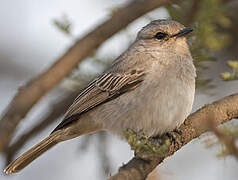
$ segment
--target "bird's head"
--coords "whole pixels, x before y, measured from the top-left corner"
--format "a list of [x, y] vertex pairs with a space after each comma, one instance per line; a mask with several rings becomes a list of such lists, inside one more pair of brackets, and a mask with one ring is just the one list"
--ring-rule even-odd
[[186, 37], [189, 33], [193, 31], [193, 29], [191, 28], [187, 28], [183, 25], [175, 21], [169, 20], [155, 20], [150, 23], [144, 27], [142, 29], [138, 34], [137, 36], [137, 40], [141, 42], [147, 48], [145, 49], [150, 48], [153, 50], [170, 51], [176, 53], [176, 52], [181, 53], [186, 53], [189, 51], [188, 48]]

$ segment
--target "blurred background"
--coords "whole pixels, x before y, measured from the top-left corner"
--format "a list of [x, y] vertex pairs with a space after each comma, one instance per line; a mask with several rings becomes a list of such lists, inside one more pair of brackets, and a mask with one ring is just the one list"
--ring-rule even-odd
[[[20, 173], [12, 176], [4, 175], [2, 170], [8, 162], [48, 135], [60, 121], [64, 112], [82, 88], [93, 78], [100, 73], [119, 55], [124, 51], [135, 38], [138, 31], [153, 19], [174, 19], [187, 26], [193, 27], [195, 30], [189, 41], [198, 71], [197, 88], [193, 112], [205, 104], [210, 103], [223, 97], [238, 92], [238, 84], [236, 80], [238, 76], [238, 32], [238, 19], [237, 15], [238, 3], [234, 0], [187, 0], [181, 1], [177, 0], [149, 12], [134, 21], [106, 41], [95, 51], [89, 54], [73, 69], [71, 74], [65, 77], [63, 81], [41, 99], [18, 125], [7, 147], [0, 154], [0, 180], [53, 179], [61, 180], [66, 179], [74, 180], [83, 179], [105, 179], [116, 172], [121, 165], [133, 157], [133, 153], [127, 143], [112, 135], [104, 132], [81, 137], [62, 143], [43, 155]], [[43, 0], [39, 1], [33, 0], [16, 1], [10, 0], [1, 0], [0, 5], [0, 111], [1, 115], [0, 130], [3, 131], [4, 123], [4, 116], [14, 95], [19, 91], [19, 87], [24, 86], [28, 81], [37, 76], [48, 68], [72, 46], [81, 38], [108, 19], [113, 18], [114, 14], [119, 13], [118, 9], [137, 2], [126, 0], [83, 0], [79, 1], [67, 0]], [[223, 148], [212, 135], [208, 133], [191, 142], [171, 157], [166, 159], [156, 170], [152, 179], [175, 180], [191, 179], [196, 180], [221, 180], [225, 179], [236, 180], [238, 176], [238, 161], [232, 156], [225, 156], [222, 152]], [[225, 125], [229, 128], [237, 128], [237, 123], [233, 121]], [[0, 143], [5, 138], [0, 135]]]

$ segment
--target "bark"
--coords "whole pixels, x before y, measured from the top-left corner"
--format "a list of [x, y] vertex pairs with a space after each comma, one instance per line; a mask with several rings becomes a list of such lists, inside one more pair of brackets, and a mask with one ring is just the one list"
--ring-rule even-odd
[[118, 173], [110, 178], [110, 180], [144, 180], [153, 169], [157, 166], [166, 158], [172, 155], [183, 146], [207, 131], [211, 130], [210, 126], [211, 120], [210, 122], [211, 113], [213, 116], [213, 125], [217, 126], [230, 120], [238, 117], [238, 93], [233, 95], [229, 96], [205, 106], [189, 116], [186, 120], [180, 127], [177, 131], [180, 133], [172, 132], [173, 136], [173, 140], [170, 140], [170, 144], [168, 148], [168, 152], [163, 155], [159, 157], [155, 156], [149, 159], [144, 159], [140, 157], [136, 156], [127, 163], [120, 168]]

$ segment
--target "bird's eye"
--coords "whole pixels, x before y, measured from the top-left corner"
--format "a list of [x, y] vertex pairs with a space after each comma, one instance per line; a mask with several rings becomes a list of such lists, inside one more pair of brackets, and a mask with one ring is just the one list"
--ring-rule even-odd
[[155, 36], [155, 38], [160, 40], [165, 38], [167, 35], [167, 34], [162, 32], [158, 32]]

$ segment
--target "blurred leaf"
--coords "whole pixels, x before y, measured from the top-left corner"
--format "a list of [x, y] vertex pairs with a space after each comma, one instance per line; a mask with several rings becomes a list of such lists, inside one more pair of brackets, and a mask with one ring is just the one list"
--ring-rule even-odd
[[216, 156], [219, 158], [223, 158], [229, 155], [231, 155], [231, 153], [229, 149], [224, 145], [222, 145], [222, 148], [220, 152], [218, 152]]
[[227, 61], [227, 64], [232, 70], [231, 74], [230, 72], [227, 72], [221, 73], [221, 78], [226, 81], [237, 80], [238, 80], [238, 61], [234, 61], [231, 60]]
[[111, 16], [112, 16], [116, 13], [118, 12], [119, 8], [117, 7], [111, 7], [113, 8], [108, 8], [108, 10]]
[[72, 28], [72, 24], [68, 17], [65, 15], [64, 15], [59, 19], [54, 19], [53, 22], [56, 27], [61, 31], [67, 35], [72, 36], [71, 32]]
[[[191, 47], [192, 54], [194, 58], [194, 63], [197, 69], [197, 76], [198, 74], [197, 83], [198, 87], [202, 87], [209, 88], [214, 87], [210, 84], [212, 79], [204, 79], [201, 77], [202, 71], [209, 66], [204, 66], [204, 62], [208, 62], [214, 60], [213, 54], [227, 47], [231, 41], [230, 35], [218, 29], [218, 26], [225, 28], [229, 28], [231, 25], [231, 21], [228, 17], [226, 7], [222, 4], [221, 0], [199, 0], [201, 1], [193, 0], [183, 0], [179, 4], [167, 8], [170, 15], [172, 19], [176, 20], [182, 23], [186, 26], [190, 26], [194, 28], [193, 36], [189, 40]], [[228, 76], [227, 73], [223, 75]]]
[[233, 71], [238, 72], [238, 61], [233, 61], [229, 60], [231, 61], [227, 61], [227, 65], [233, 69], [231, 70], [235, 70]]
[[226, 80], [230, 80], [232, 75], [228, 72], [224, 72], [226, 73], [221, 73], [221, 77], [222, 79], [228, 81]]

